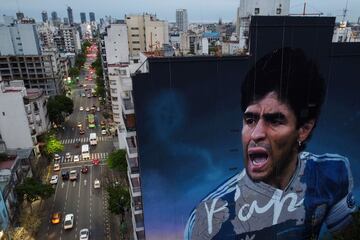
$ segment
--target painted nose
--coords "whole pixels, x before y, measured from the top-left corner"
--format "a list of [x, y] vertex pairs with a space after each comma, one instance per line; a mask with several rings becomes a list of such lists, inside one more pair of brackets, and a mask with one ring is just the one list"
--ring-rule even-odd
[[251, 139], [256, 142], [263, 140], [266, 136], [266, 127], [262, 119], [260, 119], [257, 123], [251, 134]]

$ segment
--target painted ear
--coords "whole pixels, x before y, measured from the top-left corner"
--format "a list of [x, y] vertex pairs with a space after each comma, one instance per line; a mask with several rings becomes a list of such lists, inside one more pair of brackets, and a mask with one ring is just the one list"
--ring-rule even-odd
[[310, 120], [304, 124], [304, 125], [299, 128], [299, 134], [298, 141], [299, 141], [303, 142], [307, 140], [308, 136], [309, 136], [313, 129], [315, 124], [315, 120], [311, 119], [313, 120]]

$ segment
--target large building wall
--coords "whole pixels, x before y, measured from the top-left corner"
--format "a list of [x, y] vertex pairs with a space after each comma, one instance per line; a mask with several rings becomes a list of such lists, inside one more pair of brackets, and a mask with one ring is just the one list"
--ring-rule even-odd
[[26, 113], [24, 105], [23, 98], [20, 92], [10, 93], [0, 94], [0, 102], [8, 104], [0, 104], [0, 132], [3, 140], [5, 141], [7, 148], [13, 149], [22, 148], [33, 148], [33, 143]]
[[105, 42], [106, 56], [108, 64], [121, 63], [128, 63], [129, 61], [129, 46], [128, 41], [127, 26], [124, 24], [111, 24], [107, 29], [107, 36], [104, 37]]

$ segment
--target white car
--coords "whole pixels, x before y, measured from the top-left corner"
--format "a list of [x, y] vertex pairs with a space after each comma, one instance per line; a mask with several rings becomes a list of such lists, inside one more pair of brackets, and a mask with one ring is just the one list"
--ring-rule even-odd
[[88, 107], [86, 107], [86, 112], [89, 112], [90, 110], [90, 108]]
[[71, 159], [71, 155], [68, 151], [65, 156], [66, 161], [67, 160]]
[[84, 109], [81, 105], [79, 109], [81, 111], [83, 111]]
[[80, 240], [88, 240], [89, 238], [89, 229], [85, 228], [83, 229], [81, 229], [80, 232]]
[[80, 160], [79, 155], [74, 155], [73, 161], [76, 162], [78, 162]]
[[96, 110], [98, 112], [100, 112], [100, 107], [97, 107]]
[[72, 214], [67, 214], [65, 215], [64, 226], [65, 231], [66, 229], [70, 229], [73, 228], [74, 220], [74, 215]]
[[51, 177], [50, 184], [57, 184], [58, 180], [58, 175], [54, 175]]
[[106, 135], [107, 133], [108, 132], [104, 129], [102, 129], [101, 132], [102, 135]]
[[59, 171], [60, 169], [60, 164], [59, 163], [55, 163], [53, 167], [53, 171]]
[[95, 179], [94, 183], [94, 187], [95, 189], [100, 188], [100, 180], [96, 179]]
[[72, 181], [77, 180], [77, 170], [72, 170], [70, 171], [70, 175], [69, 179]]
[[86, 94], [84, 93], [81, 94], [82, 97], [86, 97]]
[[60, 155], [58, 154], [54, 154], [54, 160], [57, 161], [61, 159]]

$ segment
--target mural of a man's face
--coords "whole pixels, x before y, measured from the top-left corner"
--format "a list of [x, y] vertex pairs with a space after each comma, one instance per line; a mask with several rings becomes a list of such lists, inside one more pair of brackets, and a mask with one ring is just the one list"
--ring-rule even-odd
[[276, 93], [272, 92], [260, 100], [249, 105], [244, 113], [242, 133], [242, 139], [245, 165], [248, 176], [255, 181], [263, 181], [273, 186], [274, 178], [280, 178], [287, 175], [296, 164], [297, 154], [297, 143], [299, 131], [296, 127], [296, 117], [294, 113], [288, 105], [279, 101]]

